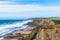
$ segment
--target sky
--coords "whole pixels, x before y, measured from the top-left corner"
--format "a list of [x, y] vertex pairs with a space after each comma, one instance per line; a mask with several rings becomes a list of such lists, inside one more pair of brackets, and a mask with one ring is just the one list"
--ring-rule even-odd
[[26, 18], [39, 17], [60, 17], [60, 0], [0, 0], [0, 19], [13, 19]]

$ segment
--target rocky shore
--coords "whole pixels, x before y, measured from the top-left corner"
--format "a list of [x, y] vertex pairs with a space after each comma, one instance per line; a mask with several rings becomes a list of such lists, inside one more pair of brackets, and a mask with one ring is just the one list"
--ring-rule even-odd
[[21, 30], [23, 31], [19, 31], [15, 33], [6, 34], [6, 35], [0, 37], [1, 39], [2, 37], [5, 38], [1, 40], [22, 40], [28, 35], [32, 33], [32, 30]]
[[60, 29], [59, 31], [60, 27], [60, 25], [56, 25], [56, 23], [51, 20], [35, 20], [32, 22], [30, 22], [25, 25], [28, 25], [32, 27], [31, 29], [30, 29], [18, 31], [15, 33], [11, 33], [4, 36], [3, 35], [4, 39], [2, 40], [60, 40], [60, 35], [59, 37], [60, 33]]

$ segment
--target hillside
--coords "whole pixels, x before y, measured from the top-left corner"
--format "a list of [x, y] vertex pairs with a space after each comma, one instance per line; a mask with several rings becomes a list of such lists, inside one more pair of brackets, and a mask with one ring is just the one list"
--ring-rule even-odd
[[26, 24], [27, 25], [33, 27], [32, 29], [24, 30], [20, 31], [15, 34], [11, 34], [4, 37], [5, 39], [3, 40], [7, 39], [8, 40], [60, 40], [60, 20], [54, 20], [44, 19], [41, 19], [37, 20], [33, 20], [33, 21]]
[[38, 32], [37, 33], [32, 39], [33, 40], [60, 40], [60, 25], [58, 23], [57, 25], [58, 21], [57, 22], [57, 23], [54, 21], [50, 20], [36, 20], [27, 24], [33, 26], [38, 26], [33, 30]]

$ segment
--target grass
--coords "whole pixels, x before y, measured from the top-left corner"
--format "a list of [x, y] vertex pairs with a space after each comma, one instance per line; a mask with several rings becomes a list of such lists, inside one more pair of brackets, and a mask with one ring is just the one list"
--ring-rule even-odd
[[48, 18], [43, 18], [41, 19], [50, 20], [60, 20], [60, 17], [52, 17]]
[[23, 39], [26, 40], [30, 40], [30, 39], [32, 36], [32, 34], [30, 34], [25, 38]]

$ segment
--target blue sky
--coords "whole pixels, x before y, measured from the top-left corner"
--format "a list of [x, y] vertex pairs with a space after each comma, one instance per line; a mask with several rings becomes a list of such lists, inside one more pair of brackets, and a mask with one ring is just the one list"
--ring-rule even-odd
[[36, 17], [60, 17], [60, 0], [0, 0], [0, 19], [14, 19], [23, 18]]

